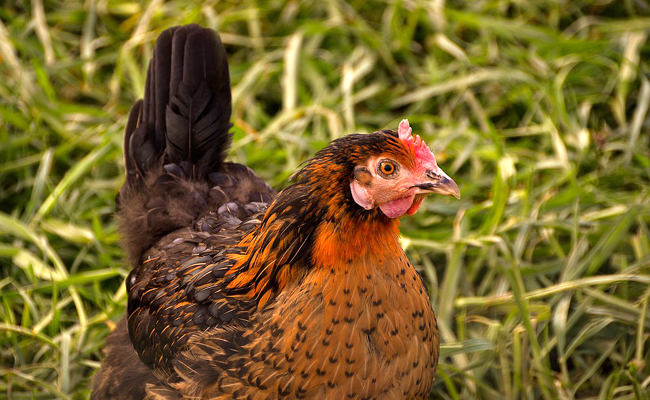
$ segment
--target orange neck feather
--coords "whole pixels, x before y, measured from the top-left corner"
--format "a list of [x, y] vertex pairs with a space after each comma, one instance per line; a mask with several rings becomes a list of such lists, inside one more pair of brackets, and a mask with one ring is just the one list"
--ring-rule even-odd
[[317, 228], [312, 253], [312, 261], [315, 268], [330, 269], [336, 269], [343, 265], [348, 265], [356, 259], [365, 258], [365, 259], [382, 258], [387, 254], [398, 254], [402, 251], [399, 242], [399, 220], [376, 219], [359, 222], [347, 219], [337, 223], [325, 221]]

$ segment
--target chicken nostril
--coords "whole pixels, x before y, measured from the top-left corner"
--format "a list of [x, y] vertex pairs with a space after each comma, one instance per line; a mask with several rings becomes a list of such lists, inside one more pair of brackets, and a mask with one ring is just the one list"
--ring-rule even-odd
[[435, 180], [440, 179], [440, 175], [439, 174], [432, 170], [427, 170], [425, 174], [428, 179]]

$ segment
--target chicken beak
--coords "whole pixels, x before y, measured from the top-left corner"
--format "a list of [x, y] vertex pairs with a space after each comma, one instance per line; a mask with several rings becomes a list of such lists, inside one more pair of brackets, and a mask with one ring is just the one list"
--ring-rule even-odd
[[459, 188], [455, 181], [445, 174], [442, 179], [436, 186], [433, 191], [433, 192], [444, 195], [453, 195], [456, 199], [460, 199], [461, 197]]
[[427, 182], [413, 186], [420, 189], [420, 193], [426, 194], [431, 193], [454, 196], [455, 198], [460, 199], [460, 191], [458, 186], [453, 179], [452, 179], [440, 169], [436, 171], [427, 171], [426, 174]]

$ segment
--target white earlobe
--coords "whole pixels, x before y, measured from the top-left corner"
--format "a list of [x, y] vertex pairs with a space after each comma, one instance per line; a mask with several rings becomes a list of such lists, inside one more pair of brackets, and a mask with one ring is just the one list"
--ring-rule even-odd
[[353, 179], [350, 185], [352, 196], [355, 202], [362, 207], [367, 210], [373, 209], [374, 202], [368, 190], [363, 186], [355, 179]]

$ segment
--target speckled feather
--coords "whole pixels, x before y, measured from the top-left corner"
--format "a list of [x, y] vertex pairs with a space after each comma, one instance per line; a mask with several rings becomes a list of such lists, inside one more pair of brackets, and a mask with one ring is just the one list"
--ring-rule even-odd
[[[116, 329], [106, 347], [107, 358], [94, 382], [93, 399], [120, 398], [119, 388], [109, 387], [123, 376], [132, 377], [122, 388], [124, 397], [139, 398], [129, 393], [146, 393], [146, 398], [263, 399], [427, 399], [434, 378], [438, 359], [438, 329], [425, 286], [399, 245], [399, 220], [386, 217], [379, 209], [365, 210], [354, 203], [349, 187], [356, 166], [373, 156], [389, 155], [405, 166], [413, 165], [414, 151], [392, 130], [346, 136], [329, 144], [293, 176], [294, 183], [277, 195], [247, 167], [223, 161], [230, 139], [228, 124], [200, 124], [204, 116], [216, 121], [210, 108], [194, 114], [177, 109], [185, 120], [214, 128], [209, 136], [201, 129], [202, 141], [191, 140], [192, 129], [169, 130], [171, 125], [153, 124], [150, 132], [144, 128], [142, 105], [137, 103], [127, 126], [125, 153], [128, 178], [120, 194], [120, 222], [127, 252], [134, 268], [128, 279], [128, 329]], [[225, 52], [212, 32], [194, 25], [164, 32], [157, 43], [153, 61], [183, 56], [182, 62], [172, 61], [150, 70], [144, 104], [153, 107], [152, 97], [174, 103], [172, 87], [180, 85], [197, 88], [202, 86], [173, 79], [180, 74], [162, 71], [165, 65], [185, 65], [217, 59], [222, 70], [200, 78], [222, 82], [207, 84], [208, 93], [200, 93], [200, 105], [213, 104], [230, 117], [230, 93], [224, 94]], [[200, 47], [207, 56], [175, 48], [188, 44], [175, 38], [179, 31], [184, 41], [189, 37], [209, 38]], [[176, 142], [190, 143], [182, 152], [169, 142], [170, 133]], [[205, 101], [211, 97], [225, 96], [228, 101]], [[201, 143], [217, 146], [218, 151], [207, 151]], [[128, 363], [115, 367], [121, 353]], [[183, 94], [185, 103], [194, 97], [191, 92]], [[134, 347], [125, 346], [127, 333]]]

